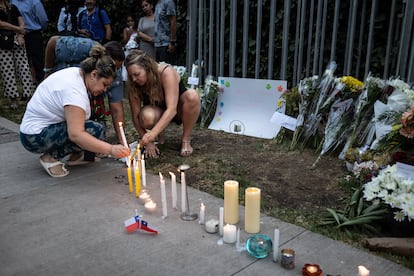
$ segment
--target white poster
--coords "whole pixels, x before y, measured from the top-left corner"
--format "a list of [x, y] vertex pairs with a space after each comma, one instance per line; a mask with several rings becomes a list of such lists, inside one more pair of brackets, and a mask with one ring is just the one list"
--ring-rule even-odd
[[281, 127], [281, 123], [271, 120], [275, 112], [279, 112], [284, 114], [286, 105], [282, 94], [286, 89], [287, 81], [256, 79], [219, 77], [219, 87], [216, 112], [215, 116], [210, 124], [209, 129], [219, 130], [231, 133], [262, 138], [270, 139], [275, 138]]

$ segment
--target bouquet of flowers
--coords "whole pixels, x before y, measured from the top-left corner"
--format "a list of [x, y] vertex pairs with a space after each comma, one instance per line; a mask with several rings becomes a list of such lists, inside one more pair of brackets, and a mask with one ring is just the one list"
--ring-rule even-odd
[[218, 82], [216, 81], [211, 77], [207, 76], [205, 82], [203, 89], [198, 89], [200, 95], [201, 103], [200, 120], [201, 120], [200, 124], [202, 128], [207, 122], [208, 122], [211, 117], [212, 111], [214, 111], [214, 107], [216, 103], [217, 97], [217, 93], [219, 86]]
[[404, 221], [406, 217], [410, 222], [414, 217], [414, 180], [406, 177], [397, 171], [397, 164], [389, 166], [379, 172], [378, 176], [372, 178], [372, 180], [364, 185], [364, 198], [369, 201], [379, 200], [388, 205], [392, 208], [398, 210], [394, 212], [394, 219], [399, 222]]

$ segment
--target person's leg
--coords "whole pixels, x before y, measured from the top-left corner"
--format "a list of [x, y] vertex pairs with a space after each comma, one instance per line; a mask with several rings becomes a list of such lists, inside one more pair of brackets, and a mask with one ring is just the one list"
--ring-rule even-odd
[[180, 154], [182, 156], [188, 156], [192, 154], [193, 149], [191, 145], [191, 134], [199, 116], [200, 110], [200, 99], [199, 95], [195, 89], [189, 89], [181, 95], [179, 104], [178, 115], [181, 120], [183, 124], [183, 131], [181, 139], [182, 144]]
[[10, 106], [13, 110], [17, 108], [17, 97], [19, 96], [16, 83], [15, 73], [14, 58], [14, 53], [13, 55], [14, 50], [0, 50], [0, 71], [3, 81], [4, 93], [4, 97], [10, 98], [11, 102]]
[[139, 118], [141, 126], [146, 129], [152, 129], [154, 125], [158, 122], [162, 115], [163, 111], [161, 108], [147, 105], [142, 108], [139, 115]]
[[28, 101], [34, 92], [34, 84], [31, 75], [30, 69], [27, 58], [26, 50], [24, 46], [21, 46], [14, 49], [14, 59], [20, 80], [21, 80], [23, 92], [22, 95], [22, 100]]
[[44, 69], [44, 49], [42, 37], [42, 33], [39, 31], [34, 31], [26, 34], [25, 36], [25, 40], [26, 49], [29, 61], [33, 69], [34, 74], [35, 74], [34, 78], [37, 83], [39, 83], [43, 80], [44, 76], [43, 67]]
[[45, 66], [45, 70], [46, 70], [45, 74], [45, 78], [53, 72], [55, 68], [56, 64], [56, 42], [58, 38], [58, 36], [52, 36], [49, 40], [46, 46], [45, 53], [45, 63], [44, 61]]

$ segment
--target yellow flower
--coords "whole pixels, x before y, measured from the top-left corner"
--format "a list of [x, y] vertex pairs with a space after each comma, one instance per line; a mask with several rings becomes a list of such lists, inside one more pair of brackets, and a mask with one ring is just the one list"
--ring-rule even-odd
[[348, 89], [353, 93], [355, 93], [359, 92], [363, 89], [364, 83], [355, 78], [351, 76], [343, 76], [340, 80], [341, 82], [345, 84]]

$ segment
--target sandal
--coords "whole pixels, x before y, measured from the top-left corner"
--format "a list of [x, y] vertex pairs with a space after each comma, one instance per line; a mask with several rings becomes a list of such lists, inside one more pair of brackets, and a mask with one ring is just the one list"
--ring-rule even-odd
[[72, 153], [71, 155], [76, 154], [80, 156], [77, 159], [73, 160], [68, 160], [72, 157], [70, 156], [69, 158], [66, 162], [66, 165], [69, 166], [76, 166], [89, 164], [94, 162], [98, 162], [101, 161], [101, 158], [97, 157], [96, 156], [94, 161], [88, 161], [84, 160], [84, 152], [82, 151], [83, 152]]
[[[64, 177], [68, 175], [69, 173], [69, 172], [65, 167], [65, 166], [62, 162], [58, 161], [52, 162], [47, 162], [39, 158], [39, 160], [41, 164], [48, 174], [52, 177]], [[58, 166], [61, 166], [62, 174], [59, 174], [53, 173], [50, 169]]]
[[193, 152], [193, 149], [190, 143], [192, 142], [190, 141], [188, 141], [182, 140], [182, 145], [180, 153], [181, 158], [182, 157], [186, 157], [190, 156]]

